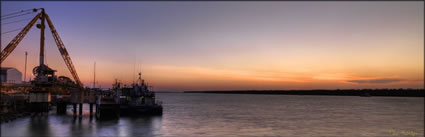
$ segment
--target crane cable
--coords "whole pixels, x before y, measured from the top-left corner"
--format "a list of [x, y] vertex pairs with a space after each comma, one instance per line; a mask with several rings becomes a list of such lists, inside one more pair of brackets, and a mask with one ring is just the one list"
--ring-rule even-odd
[[36, 12], [27, 12], [25, 13], [16, 15], [8, 17], [1, 18], [0, 20], [4, 20], [13, 18], [26, 15], [30, 14], [34, 14]]
[[10, 30], [10, 31], [3, 32], [0, 34], [5, 34], [17, 31], [24, 29], [22, 28], [17, 28], [19, 29]]
[[[4, 20], [16, 17], [27, 15], [29, 14], [36, 13], [39, 9], [34, 8], [32, 9], [22, 10], [18, 12], [11, 13], [4, 15], [2, 15], [0, 21], [3, 20]], [[33, 18], [28, 18], [26, 19], [18, 20], [5, 23], [0, 24], [3, 25], [5, 25], [19, 22], [29, 20], [27, 19], [31, 19]], [[3, 32], [0, 34], [5, 34], [9, 33], [23, 29], [24, 28], [17, 28], [19, 29], [10, 30], [10, 31]], [[19, 15], [14, 15], [17, 14]], [[21, 14], [22, 13], [24, 14]], [[15, 16], [12, 16], [13, 15]]]
[[22, 10], [18, 12], [11, 13], [4, 15], [1, 16], [2, 18], [8, 16], [21, 13], [23, 12], [27, 12], [28, 11], [33, 10], [33, 12], [35, 12], [39, 9], [34, 9], [36, 8], [32, 9]]
[[33, 18], [25, 18], [27, 19], [18, 20], [5, 23], [0, 24], [2, 25], [6, 25], [10, 24], [24, 21], [28, 21], [32, 19]]
[[[1, 25], [5, 25], [19, 22], [23, 21], [27, 21], [29, 19], [33, 19], [31, 18], [26, 18], [28, 19], [19, 20], [6, 23], [1, 24]], [[1, 34], [5, 34], [17, 31], [21, 30], [25, 27], [21, 28], [15, 29], [9, 31], [3, 32], [1, 32]]]

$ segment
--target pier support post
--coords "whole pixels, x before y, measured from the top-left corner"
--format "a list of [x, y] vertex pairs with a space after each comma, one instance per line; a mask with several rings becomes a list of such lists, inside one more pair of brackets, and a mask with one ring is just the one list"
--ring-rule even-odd
[[75, 118], [77, 114], [77, 105], [75, 104], [73, 104], [73, 114]]
[[93, 104], [91, 102], [90, 104], [90, 116], [92, 116], [93, 108]]
[[82, 109], [83, 111], [82, 107], [83, 109], [83, 104], [81, 102], [79, 105], [79, 116], [81, 119], [82, 115]]
[[67, 103], [65, 102], [59, 101], [61, 102], [57, 102], [57, 107], [56, 110], [57, 108], [56, 113], [59, 114], [66, 114]]

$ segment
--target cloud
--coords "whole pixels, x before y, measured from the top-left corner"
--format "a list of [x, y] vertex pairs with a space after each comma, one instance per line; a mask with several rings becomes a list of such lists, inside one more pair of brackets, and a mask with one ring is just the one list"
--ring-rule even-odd
[[312, 77], [312, 79], [323, 80], [340, 80], [349, 79], [349, 78], [346, 74], [340, 73], [323, 73]]
[[206, 80], [222, 80], [245, 81], [252, 81], [273, 82], [295, 82], [299, 83], [308, 82], [305, 77], [307, 77], [302, 75], [297, 75], [298, 73], [293, 74], [288, 72], [273, 72], [265, 71], [251, 70], [225, 69], [220, 69], [204, 67], [184, 66], [156, 65], [154, 67], [155, 70], [160, 70], [163, 74], [167, 72], [173, 72], [172, 76], [178, 76], [178, 79], [186, 78], [190, 77], [199, 80], [201, 79]]
[[379, 78], [381, 79], [376, 79], [360, 80], [347, 80], [347, 82], [349, 82], [361, 84], [366, 84], [370, 83], [371, 84], [381, 84], [388, 83], [397, 82], [404, 81], [403, 79], [391, 78]]

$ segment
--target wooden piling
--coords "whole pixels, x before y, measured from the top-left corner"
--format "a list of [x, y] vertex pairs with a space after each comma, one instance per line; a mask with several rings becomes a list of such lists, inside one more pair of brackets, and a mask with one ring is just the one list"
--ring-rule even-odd
[[93, 104], [91, 102], [90, 104], [90, 116], [92, 116], [93, 108]]
[[73, 112], [74, 118], [77, 114], [77, 105], [75, 104], [73, 104]]
[[83, 104], [81, 102], [79, 105], [79, 117], [81, 118], [82, 117], [82, 113], [83, 109], [81, 108], [83, 108]]

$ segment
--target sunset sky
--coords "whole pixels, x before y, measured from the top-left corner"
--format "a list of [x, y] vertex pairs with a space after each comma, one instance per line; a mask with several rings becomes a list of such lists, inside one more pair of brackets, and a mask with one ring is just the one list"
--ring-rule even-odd
[[[141, 71], [144, 79], [158, 91], [208, 90], [297, 89], [395, 88], [424, 88], [424, 2], [332, 2], [296, 2], [290, 1], [260, 2], [110, 2], [7, 2], [1, 1], [1, 15], [31, 8], [45, 8], [70, 54], [79, 76], [85, 86], [92, 87], [94, 62], [96, 62], [96, 78], [101, 88], [109, 88], [116, 78], [129, 85], [136, 77], [137, 73]], [[38, 65], [40, 31], [34, 26], [13, 53], [2, 63], [2, 67], [15, 67], [24, 73], [25, 50], [29, 53], [28, 57], [27, 80], [34, 67]], [[46, 29], [46, 61], [49, 67], [58, 70], [57, 74], [72, 77], [60, 55], [49, 29]], [[2, 20], [1, 32], [23, 28], [35, 14], [31, 14], [11, 19]], [[2, 50], [20, 31], [0, 35]], [[23, 19], [28, 19], [17, 23], [4, 24]]]

